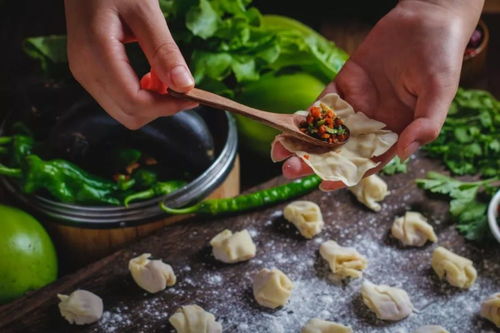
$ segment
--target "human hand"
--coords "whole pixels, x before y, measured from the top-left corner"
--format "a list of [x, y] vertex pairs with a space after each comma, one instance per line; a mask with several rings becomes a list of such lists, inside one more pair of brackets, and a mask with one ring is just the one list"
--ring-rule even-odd
[[[465, 47], [476, 25], [482, 6], [482, 0], [472, 1], [434, 1], [404, 0], [378, 22], [363, 42], [346, 63], [336, 78], [322, 93], [336, 92], [358, 111], [364, 112], [367, 116], [385, 123], [389, 129], [399, 134], [398, 142], [385, 154], [374, 159], [381, 162], [377, 168], [369, 171], [367, 175], [375, 173], [397, 154], [403, 159], [408, 158], [422, 145], [434, 140], [438, 135], [446, 117], [449, 106], [456, 92], [460, 76], [460, 71]], [[289, 178], [297, 178], [312, 173], [311, 168], [289, 152], [279, 143], [275, 143], [272, 152], [273, 160], [286, 160], [283, 165], [283, 174]], [[328, 182], [321, 183], [321, 189], [331, 190], [345, 186], [340, 182]]]
[[196, 104], [141, 89], [138, 77], [129, 63], [124, 44], [137, 41], [145, 54], [153, 70], [162, 82], [177, 91], [186, 92], [194, 87], [194, 81], [182, 55], [171, 35], [157, 0], [65, 0], [68, 42], [68, 56], [70, 69], [76, 79], [96, 100], [109, 114], [130, 129], [136, 129], [161, 116], [171, 115], [178, 111], [192, 107]]

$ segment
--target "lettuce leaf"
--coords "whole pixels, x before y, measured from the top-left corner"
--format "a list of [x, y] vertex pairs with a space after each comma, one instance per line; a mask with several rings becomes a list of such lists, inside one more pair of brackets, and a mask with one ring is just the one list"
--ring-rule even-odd
[[[299, 22], [290, 18], [273, 15], [263, 15], [254, 7], [249, 7], [251, 0], [160, 0], [160, 6], [167, 20], [171, 31], [188, 62], [198, 85], [203, 88], [226, 94], [231, 90], [237, 90], [248, 82], [259, 80], [263, 74], [270, 72], [278, 72], [289, 69], [308, 73], [316, 77], [326, 84], [334, 78], [347, 58], [347, 54], [315, 31]], [[66, 49], [66, 36], [43, 36], [26, 39], [25, 51], [32, 57], [39, 60], [42, 70], [49, 76], [54, 75], [52, 69], [62, 64], [67, 68]], [[134, 56], [144, 57], [136, 52]]]

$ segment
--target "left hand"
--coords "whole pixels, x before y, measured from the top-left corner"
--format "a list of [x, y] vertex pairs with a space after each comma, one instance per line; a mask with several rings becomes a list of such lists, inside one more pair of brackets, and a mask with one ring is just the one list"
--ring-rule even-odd
[[[373, 160], [382, 162], [377, 168], [370, 170], [367, 174], [375, 173], [397, 154], [403, 159], [409, 158], [420, 146], [433, 140], [438, 136], [447, 114], [448, 109], [457, 89], [465, 47], [476, 25], [482, 5], [482, 0], [460, 1], [458, 6], [456, 1], [435, 1], [403, 0], [390, 12], [378, 22], [344, 66], [334, 81], [328, 85], [322, 95], [335, 91], [344, 99], [353, 106], [354, 110], [363, 112], [371, 118], [385, 123], [389, 129], [399, 134], [399, 140], [387, 153]], [[277, 143], [272, 150], [273, 160], [281, 160], [288, 158], [283, 165], [283, 174], [289, 178], [296, 178], [312, 173], [310, 167], [286, 150], [281, 144]], [[345, 186], [344, 183], [327, 181], [321, 184], [322, 189], [331, 190]], [[480, 10], [472, 10], [472, 4], [478, 6]]]

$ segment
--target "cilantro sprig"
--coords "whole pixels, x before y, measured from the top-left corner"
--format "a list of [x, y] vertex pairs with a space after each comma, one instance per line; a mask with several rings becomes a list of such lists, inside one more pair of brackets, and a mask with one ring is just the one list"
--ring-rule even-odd
[[381, 172], [386, 175], [393, 175], [399, 173], [406, 173], [408, 169], [408, 165], [409, 159], [404, 160], [406, 161], [401, 161], [401, 159], [397, 156], [396, 156], [386, 165], [385, 165]]
[[446, 120], [439, 136], [435, 141], [423, 147], [429, 156], [442, 160], [447, 167], [453, 174], [460, 175], [470, 174], [485, 177], [500, 177], [500, 101], [496, 100], [490, 93], [480, 90], [468, 90], [459, 88], [451, 106]]
[[436, 172], [429, 172], [426, 179], [417, 179], [416, 182], [418, 186], [433, 193], [446, 195], [451, 198], [450, 205], [450, 216], [456, 221], [458, 230], [463, 234], [466, 239], [477, 241], [487, 239], [490, 235], [488, 227], [487, 215], [486, 213], [488, 204], [488, 200], [497, 189], [498, 191], [498, 186], [494, 186], [498, 179], [494, 178], [472, 182], [461, 181], [441, 174]]

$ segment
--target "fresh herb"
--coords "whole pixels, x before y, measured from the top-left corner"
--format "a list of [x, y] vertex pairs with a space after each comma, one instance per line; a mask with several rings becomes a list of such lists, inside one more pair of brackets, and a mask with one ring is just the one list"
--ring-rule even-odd
[[[288, 70], [297, 70], [313, 75], [326, 84], [332, 80], [348, 57], [344, 51], [310, 28], [290, 18], [270, 15], [263, 15], [254, 7], [249, 7], [250, 0], [160, 0], [160, 5], [174, 37], [188, 61], [198, 86], [217, 93], [231, 95], [247, 82], [258, 81], [264, 73], [277, 73]], [[32, 57], [39, 60], [43, 71], [50, 77], [57, 76], [53, 69], [64, 68], [67, 72], [66, 43], [66, 36], [42, 36], [29, 38], [25, 42], [25, 51]], [[140, 52], [133, 52], [129, 57], [140, 57]], [[142, 62], [131, 59], [134, 64]]]
[[457, 175], [472, 174], [478, 174], [484, 177], [500, 177], [500, 102], [489, 93], [481, 90], [467, 90], [460, 88], [450, 107], [449, 113], [439, 136], [435, 141], [423, 147], [429, 156], [441, 159], [452, 172]]
[[408, 169], [408, 165], [409, 159], [403, 161], [402, 162], [398, 156], [396, 156], [386, 165], [385, 165], [381, 172], [386, 175], [393, 175], [399, 173], [406, 173]]
[[429, 172], [426, 179], [416, 179], [418, 186], [433, 193], [445, 194], [451, 198], [450, 205], [450, 214], [457, 224], [457, 229], [463, 234], [466, 239], [479, 241], [487, 239], [490, 235], [489, 231], [486, 210], [487, 212], [488, 201], [497, 189], [492, 184], [498, 180], [494, 178], [490, 179], [472, 182], [461, 181], [435, 172]]

